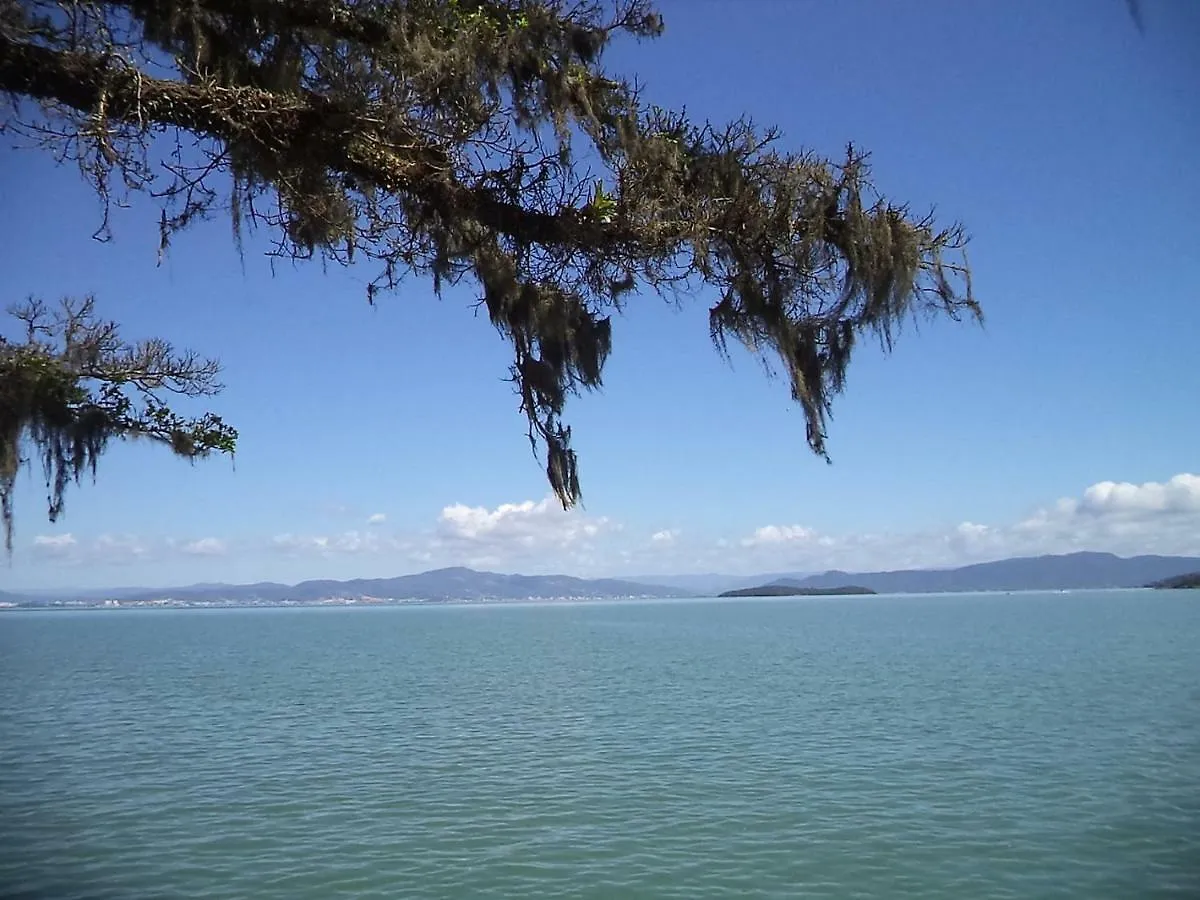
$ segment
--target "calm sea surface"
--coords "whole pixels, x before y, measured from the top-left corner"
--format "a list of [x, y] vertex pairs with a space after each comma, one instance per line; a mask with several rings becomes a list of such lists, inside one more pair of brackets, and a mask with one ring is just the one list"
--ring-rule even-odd
[[740, 897], [1101, 898], [1200, 897], [1200, 592], [1125, 593], [372, 609], [16, 613], [0, 615], [0, 897], [36, 900], [143, 898], [687, 898]]

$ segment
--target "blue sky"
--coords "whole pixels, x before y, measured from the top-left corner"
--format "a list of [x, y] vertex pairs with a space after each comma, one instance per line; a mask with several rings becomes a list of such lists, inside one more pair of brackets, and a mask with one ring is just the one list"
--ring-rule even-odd
[[786, 144], [838, 155], [848, 140], [871, 151], [877, 183], [889, 196], [966, 223], [985, 328], [939, 323], [906, 330], [890, 358], [865, 347], [834, 413], [828, 466], [811, 454], [786, 388], [743, 354], [726, 364], [708, 343], [705, 297], [679, 311], [647, 296], [618, 321], [604, 391], [569, 405], [584, 480], [585, 508], [567, 516], [553, 507], [505, 377], [507, 345], [472, 309], [469, 289], [434, 299], [429, 283], [414, 280], [367, 308], [363, 272], [268, 264], [251, 240], [240, 263], [224, 220], [179, 235], [165, 264], [156, 267], [156, 213], [139, 201], [115, 216], [112, 243], [91, 241], [100, 210], [76, 172], [29, 150], [0, 149], [0, 261], [9, 300], [91, 292], [128, 337], [160, 336], [222, 359], [226, 392], [211, 405], [242, 431], [236, 467], [221, 459], [191, 466], [147, 445], [117, 445], [102, 459], [97, 482], [72, 491], [61, 522], [47, 523], [39, 470], [19, 481], [15, 559], [0, 572], [0, 588], [392, 575], [447, 564], [587, 574], [791, 570], [937, 564], [1077, 548], [1200, 554], [1200, 470], [1200, 252], [1200, 173], [1200, 4], [1143, 0], [1146, 33], [1136, 30], [1122, 0], [1057, 0], [1053, 3], [857, 2], [669, 0], [662, 40], [619, 43], [606, 58], [611, 69], [639, 76], [653, 102], [719, 121], [745, 114], [783, 128]]

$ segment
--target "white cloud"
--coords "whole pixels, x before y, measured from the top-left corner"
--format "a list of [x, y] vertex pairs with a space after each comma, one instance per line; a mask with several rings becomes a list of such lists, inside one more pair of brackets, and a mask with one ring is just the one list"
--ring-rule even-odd
[[225, 554], [229, 549], [226, 541], [213, 537], [189, 541], [178, 541], [170, 538], [149, 540], [136, 535], [117, 535], [105, 534], [89, 539], [80, 539], [70, 533], [53, 536], [38, 535], [32, 542], [35, 555], [48, 556], [72, 565], [102, 566], [152, 562], [166, 558], [175, 553], [193, 556], [213, 556]]
[[76, 545], [77, 541], [71, 533], [51, 536], [45, 535], [39, 535], [35, 537], [33, 542], [34, 546], [49, 547], [66, 547]]
[[597, 536], [611, 525], [607, 518], [590, 517], [577, 510], [567, 511], [554, 499], [546, 498], [539, 502], [528, 500], [521, 503], [502, 504], [493, 509], [455, 504], [445, 507], [438, 516], [437, 535], [446, 541], [499, 545], [514, 545], [530, 549], [542, 546], [562, 546], [578, 543]]
[[214, 537], [208, 537], [184, 543], [180, 548], [183, 553], [196, 556], [222, 556], [228, 552], [228, 546], [225, 541]]
[[294, 555], [304, 555], [315, 554], [325, 556], [339, 554], [367, 554], [399, 549], [401, 543], [394, 538], [371, 531], [364, 532], [353, 530], [331, 535], [299, 535], [288, 533], [277, 535], [271, 539], [271, 545], [277, 550]]
[[749, 547], [766, 545], [809, 542], [817, 533], [812, 529], [797, 525], [768, 525], [759, 528], [751, 535], [742, 539], [742, 546]]
[[380, 512], [372, 514], [368, 517], [367, 522], [368, 525], [378, 525], [382, 524], [386, 521], [387, 517], [385, 513]]
[[1088, 487], [1079, 497], [1061, 499], [1012, 524], [989, 525], [966, 521], [944, 532], [826, 535], [798, 526], [762, 526], [740, 541], [749, 554], [743, 559], [751, 568], [782, 569], [879, 569], [958, 565], [1013, 556], [1074, 552], [1081, 550], [1106, 551], [1122, 555], [1154, 554], [1175, 555], [1200, 555], [1200, 477], [1185, 472], [1161, 483], [1151, 482], [1139, 485], [1106, 481]]
[[1144, 553], [1185, 554], [1200, 553], [1200, 475], [1181, 473], [1164, 482], [1148, 482], [1139, 485], [1106, 481], [1088, 487], [1079, 498], [1065, 498], [1048, 507], [1036, 511], [1010, 529], [1025, 545], [1069, 546], [1073, 548], [1104, 549], [1119, 553]]
[[455, 503], [446, 507], [440, 513], [429, 545], [433, 555], [449, 564], [463, 564], [474, 567], [514, 569], [542, 572], [549, 571], [594, 572], [597, 566], [615, 561], [617, 549], [612, 539], [621, 527], [606, 517], [591, 516], [578, 509], [565, 511], [555, 498], [502, 504], [492, 509]]
[[[807, 524], [765, 524], [744, 534], [708, 535], [671, 528], [625, 534], [618, 522], [580, 510], [564, 511], [553, 498], [491, 506], [447, 505], [424, 530], [393, 532], [382, 522], [339, 533], [285, 533], [256, 543], [273, 549], [289, 560], [275, 562], [278, 571], [318, 570], [342, 577], [394, 573], [455, 565], [534, 573], [560, 572], [583, 575], [707, 572], [752, 573], [841, 569], [849, 571], [958, 565], [1012, 556], [1094, 550], [1130, 555], [1145, 553], [1200, 555], [1200, 476], [1184, 473], [1163, 481], [1138, 484], [1104, 481], [1031, 511], [1016, 521], [987, 523], [971, 519], [943, 528], [920, 531], [829, 533]], [[188, 541], [107, 534], [90, 540], [73, 534], [40, 535], [32, 539], [33, 557], [52, 558], [62, 565], [156, 564], [175, 559], [216, 557], [245, 560], [255, 544], [212, 536]]]
[[41, 556], [55, 558], [66, 558], [73, 554], [78, 544], [76, 539], [70, 532], [59, 535], [36, 535], [33, 540], [33, 548], [35, 553]]
[[138, 561], [146, 558], [150, 555], [151, 549], [147, 542], [135, 535], [110, 535], [106, 534], [98, 537], [89, 546], [90, 555], [97, 557], [99, 561], [113, 563], [122, 563]]
[[1136, 516], [1144, 514], [1200, 514], [1200, 476], [1184, 473], [1175, 476], [1164, 483], [1149, 482], [1139, 485], [1106, 481], [1089, 487], [1074, 508], [1079, 513], [1101, 516], [1108, 515]]

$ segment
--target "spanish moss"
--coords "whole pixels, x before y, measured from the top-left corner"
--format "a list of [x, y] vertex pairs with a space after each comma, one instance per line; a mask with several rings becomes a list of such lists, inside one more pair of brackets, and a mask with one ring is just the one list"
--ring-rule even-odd
[[693, 297], [710, 307], [710, 337], [723, 352], [730, 337], [779, 366], [807, 423], [808, 446], [825, 457], [832, 402], [846, 385], [849, 362], [866, 335], [889, 347], [902, 321], [917, 316], [979, 317], [964, 256], [964, 232], [881, 197], [872, 183], [866, 155], [852, 146], [835, 158], [785, 148], [781, 134], [748, 121], [704, 123], [648, 103], [638, 84], [604, 67], [605, 49], [617, 38], [654, 39], [665, 22], [647, 0], [136, 0], [74, 4], [0, 1], [0, 87], [17, 99], [8, 129], [34, 144], [76, 162], [106, 205], [117, 191], [145, 192], [159, 202], [161, 253], [192, 221], [228, 215], [239, 247], [244, 233], [258, 231], [276, 256], [374, 267], [365, 295], [371, 303], [409, 277], [429, 278], [436, 291], [458, 283], [474, 284], [492, 323], [513, 349], [510, 374], [532, 445], [543, 453], [549, 483], [565, 507], [581, 498], [579, 466], [564, 417], [570, 396], [601, 387], [616, 317], [629, 302]]

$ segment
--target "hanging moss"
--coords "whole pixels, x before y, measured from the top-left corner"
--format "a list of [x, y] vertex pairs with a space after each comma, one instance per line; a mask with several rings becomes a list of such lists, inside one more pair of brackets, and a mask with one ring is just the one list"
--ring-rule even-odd
[[63, 510], [65, 486], [88, 469], [93, 470], [112, 433], [109, 421], [89, 407], [85, 391], [79, 387], [77, 378], [56, 360], [33, 348], [0, 346], [0, 382], [5, 388], [0, 394], [0, 509], [7, 551], [11, 553], [13, 532], [13, 489], [23, 460], [22, 449], [26, 442], [34, 447], [45, 471], [49, 517], [53, 522]]
[[[809, 447], [826, 457], [828, 416], [864, 334], [889, 348], [903, 321], [918, 315], [977, 318], [961, 231], [879, 197], [864, 155], [852, 147], [839, 159], [783, 150], [779, 133], [743, 120], [720, 126], [656, 107], [637, 83], [604, 69], [604, 51], [618, 35], [653, 39], [665, 25], [649, 0], [566, 3], [555, 0], [303, 0], [127, 0], [77, 6], [69, 30], [23, 9], [8, 11], [0, 36], [0, 88], [35, 104], [37, 112], [12, 126], [63, 137], [56, 151], [79, 162], [105, 201], [112, 175], [160, 200], [163, 250], [174, 232], [210, 213], [229, 212], [238, 243], [245, 227], [263, 229], [275, 255], [377, 267], [366, 293], [370, 302], [411, 275], [430, 277], [436, 290], [466, 280], [478, 285], [491, 322], [513, 347], [511, 375], [534, 445], [544, 450], [549, 483], [567, 507], [579, 499], [578, 464], [563, 417], [568, 396], [600, 387], [615, 315], [637, 295], [700, 296], [710, 308], [710, 337], [722, 352], [731, 336], [782, 371], [806, 420]], [[160, 158], [162, 132], [177, 138], [178, 152]]]
[[176, 352], [162, 340], [131, 345], [120, 341], [115, 325], [95, 318], [90, 297], [82, 302], [65, 301], [55, 311], [35, 300], [12, 309], [14, 317], [25, 324], [26, 340], [18, 344], [0, 337], [0, 519], [8, 555], [13, 551], [14, 493], [18, 475], [25, 464], [41, 463], [47, 492], [47, 514], [52, 523], [64, 512], [66, 490], [88, 473], [95, 474], [98, 461], [113, 438], [146, 438], [168, 445], [177, 455], [195, 459], [213, 452], [234, 453], [238, 433], [211, 412], [191, 419], [173, 411], [157, 393], [165, 388], [180, 396], [202, 396], [218, 392], [215, 362]]

